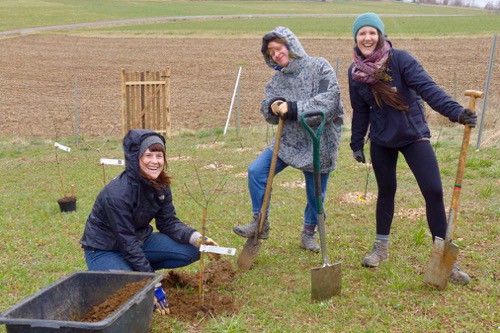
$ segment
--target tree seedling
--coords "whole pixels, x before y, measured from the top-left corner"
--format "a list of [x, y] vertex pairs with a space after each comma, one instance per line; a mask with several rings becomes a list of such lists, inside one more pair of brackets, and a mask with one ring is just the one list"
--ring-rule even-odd
[[77, 199], [76, 197], [74, 185], [71, 185], [71, 192], [69, 196], [68, 194], [62, 173], [62, 169], [61, 164], [59, 157], [59, 149], [67, 152], [71, 152], [71, 148], [61, 144], [57, 142], [59, 137], [59, 121], [53, 116], [51, 116], [54, 128], [55, 137], [54, 142], [54, 149], [59, 182], [61, 187], [61, 191], [64, 196], [60, 198], [56, 201], [59, 205], [61, 212], [71, 212], [76, 211], [76, 203]]
[[75, 192], [74, 185], [71, 185], [71, 195], [68, 195], [62, 173], [62, 169], [58, 151], [63, 150], [68, 152], [72, 149], [56, 142], [54, 144], [56, 163], [58, 171], [58, 177], [60, 184], [63, 197], [57, 200], [58, 203], [62, 212], [76, 211], [76, 200], [77, 200]]
[[[205, 245], [206, 229], [206, 224], [208, 207], [213, 200], [222, 192], [221, 190], [225, 183], [226, 177], [223, 177], [212, 193], [208, 194], [204, 191], [201, 180], [198, 168], [194, 162], [193, 163], [197, 182], [200, 188], [201, 194], [203, 198], [203, 202], [198, 201], [190, 190], [186, 183], [184, 184], [187, 190], [189, 195], [195, 202], [197, 204], [202, 207], [202, 243], [200, 247]], [[204, 311], [206, 310], [204, 306], [204, 289], [203, 285], [204, 281], [203, 277], [204, 267], [204, 252], [200, 250], [200, 266], [198, 276], [198, 288], [200, 305], [200, 309]]]

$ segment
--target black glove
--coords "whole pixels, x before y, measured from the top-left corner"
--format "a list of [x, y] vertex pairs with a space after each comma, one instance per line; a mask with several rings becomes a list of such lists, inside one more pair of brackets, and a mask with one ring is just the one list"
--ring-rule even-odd
[[474, 128], [476, 126], [477, 120], [477, 114], [473, 112], [469, 109], [464, 109], [464, 111], [459, 115], [458, 120], [459, 123], [464, 125], [468, 124], [471, 128]]
[[353, 153], [353, 155], [354, 159], [358, 162], [362, 163], [366, 163], [365, 155], [363, 150], [359, 150]]

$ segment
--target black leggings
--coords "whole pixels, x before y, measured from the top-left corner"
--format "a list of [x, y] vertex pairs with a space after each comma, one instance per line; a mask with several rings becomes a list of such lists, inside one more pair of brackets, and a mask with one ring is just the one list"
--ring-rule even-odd
[[402, 153], [417, 181], [426, 203], [426, 214], [429, 227], [433, 237], [437, 237], [445, 238], [447, 224], [442, 185], [438, 164], [433, 150], [429, 141], [419, 141], [400, 148], [386, 148], [371, 142], [371, 155], [372, 163], [378, 186], [378, 196], [376, 208], [376, 233], [382, 235], [389, 235], [394, 213], [394, 204], [397, 185], [396, 172], [398, 153]]

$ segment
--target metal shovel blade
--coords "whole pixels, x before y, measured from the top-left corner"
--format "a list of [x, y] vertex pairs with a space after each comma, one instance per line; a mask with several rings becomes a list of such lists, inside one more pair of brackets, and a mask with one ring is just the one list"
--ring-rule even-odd
[[246, 239], [247, 240], [238, 258], [237, 263], [239, 269], [245, 271], [249, 270], [252, 266], [255, 259], [259, 251], [262, 244], [261, 240], [259, 238], [255, 239], [255, 237], [251, 237]]
[[446, 287], [450, 277], [453, 266], [457, 258], [459, 250], [459, 247], [450, 241], [446, 241], [436, 236], [434, 243], [434, 247], [423, 281], [426, 284], [439, 290], [444, 290]]
[[331, 297], [336, 295], [340, 295], [341, 291], [341, 263], [339, 262], [337, 263], [324, 265], [320, 267], [311, 268], [311, 301], [319, 301], [331, 298]]

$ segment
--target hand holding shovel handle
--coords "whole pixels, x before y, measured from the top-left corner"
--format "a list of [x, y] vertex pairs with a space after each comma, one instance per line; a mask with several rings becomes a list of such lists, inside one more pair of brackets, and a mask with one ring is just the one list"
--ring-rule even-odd
[[[438, 237], [435, 238], [433, 251], [423, 281], [428, 285], [435, 287], [440, 290], [444, 290], [451, 275], [452, 269], [458, 255], [458, 246], [452, 243], [453, 233], [456, 225], [458, 205], [468, 150], [471, 132], [471, 128], [467, 123], [465, 126], [454, 188], [451, 206], [449, 211], [448, 222], [445, 238], [444, 240]], [[483, 92], [471, 90], [467, 90], [464, 95], [469, 97], [469, 109], [474, 112], [477, 98], [483, 97]]]
[[[466, 123], [464, 131], [463, 137], [456, 178], [454, 187], [452, 201], [450, 210], [450, 214], [451, 222], [449, 219], [448, 223], [445, 240], [450, 242], [456, 225], [458, 206], [463, 177], [465, 168], [467, 153], [469, 147], [469, 143], [471, 134], [471, 127]], [[469, 97], [469, 109], [473, 112], [475, 112], [476, 99], [483, 97], [483, 92], [471, 90], [466, 90], [464, 95]]]

